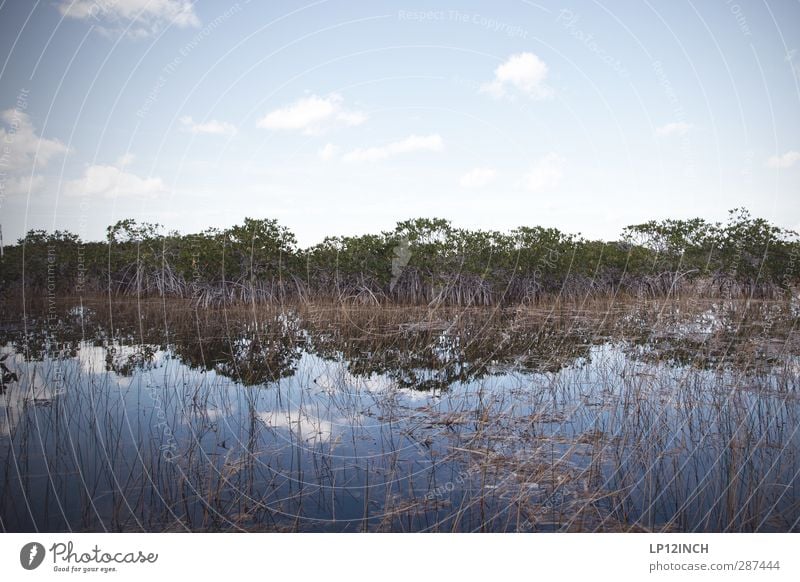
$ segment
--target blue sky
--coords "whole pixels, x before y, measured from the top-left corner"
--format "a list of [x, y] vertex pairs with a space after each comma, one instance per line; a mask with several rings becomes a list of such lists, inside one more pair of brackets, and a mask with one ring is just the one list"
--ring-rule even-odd
[[173, 0], [44, 0], [0, 3], [0, 221], [7, 244], [31, 228], [68, 229], [87, 239], [101, 238], [107, 225], [127, 216], [186, 232], [231, 225], [247, 216], [276, 218], [294, 231], [304, 246], [331, 234], [355, 234], [390, 229], [397, 221], [416, 216], [444, 216], [459, 226], [502, 229], [538, 224], [613, 240], [625, 225], [653, 218], [698, 216], [721, 221], [730, 208], [742, 206], [785, 227], [800, 229], [800, 5], [797, 1], [543, 2], [224, 2]]

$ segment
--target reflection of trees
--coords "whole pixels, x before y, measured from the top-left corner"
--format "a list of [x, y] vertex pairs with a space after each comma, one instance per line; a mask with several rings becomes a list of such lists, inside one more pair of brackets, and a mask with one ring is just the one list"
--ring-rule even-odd
[[4, 393], [6, 391], [7, 385], [17, 382], [18, 380], [17, 374], [6, 366], [5, 361], [9, 354], [3, 354], [0, 358], [0, 393]]
[[27, 333], [21, 329], [0, 331], [0, 342], [9, 343], [29, 360], [76, 356], [84, 338], [104, 350], [105, 369], [126, 377], [153, 365], [158, 350], [167, 350], [192, 368], [214, 371], [246, 385], [266, 384], [293, 375], [304, 351], [329, 360], [343, 361], [351, 375], [364, 378], [383, 374], [397, 386], [419, 390], [443, 390], [456, 383], [467, 383], [510, 372], [553, 373], [590, 357], [592, 346], [615, 341], [629, 360], [706, 368], [722, 365], [740, 368], [773, 365], [782, 355], [799, 353], [792, 331], [797, 316], [774, 302], [742, 307], [732, 303], [691, 311], [684, 306], [658, 310], [642, 306], [622, 305], [617, 313], [563, 312], [556, 315], [484, 311], [463, 312], [365, 309], [359, 312], [296, 310], [261, 313], [229, 312], [224, 319], [217, 312], [169, 311], [155, 308], [141, 312], [123, 304], [114, 311], [113, 328], [106, 309], [98, 309], [80, 320], [70, 311], [64, 311], [52, 326], [42, 316], [28, 320]]
[[253, 385], [269, 383], [293, 375], [302, 352], [298, 346], [295, 337], [284, 330], [271, 334], [245, 330], [234, 337], [215, 337], [174, 344], [175, 355], [180, 358], [182, 362], [191, 367], [215, 371], [245, 385]]
[[795, 331], [797, 318], [786, 306], [773, 302], [755, 302], [748, 304], [729, 303], [695, 313], [677, 310], [659, 314], [640, 312], [635, 315], [627, 314], [623, 322], [617, 322], [612, 337], [624, 339], [623, 352], [629, 359], [678, 367], [691, 367], [708, 370], [724, 366], [744, 370], [759, 368], [766, 369], [781, 362], [784, 356], [800, 353]]
[[183, 331], [177, 336], [188, 339], [173, 341], [174, 354], [190, 367], [211, 370], [248, 386], [273, 382], [294, 374], [302, 352], [300, 345], [302, 331], [299, 319], [294, 313], [266, 316], [257, 324], [234, 319], [224, 326], [216, 319], [206, 320], [204, 327], [196, 330], [194, 336], [189, 335], [188, 330]]
[[0, 344], [9, 344], [17, 354], [22, 354], [29, 360], [40, 361], [47, 357], [57, 357], [68, 358], [76, 356], [82, 338], [80, 327], [68, 318], [61, 318], [48, 321], [45, 317], [33, 317], [29, 319], [26, 327], [0, 330]]
[[153, 363], [158, 347], [151, 344], [144, 344], [127, 347], [128, 346], [112, 345], [106, 347], [105, 367], [107, 371], [112, 371], [120, 376], [131, 377], [135, 371], [149, 368]]
[[44, 319], [34, 319], [28, 323], [28, 333], [18, 330], [0, 332], [0, 342], [12, 344], [15, 352], [24, 355], [27, 360], [42, 360], [48, 357], [76, 357], [84, 336], [93, 346], [105, 349], [104, 368], [121, 376], [131, 376], [135, 371], [152, 367], [158, 350], [169, 350], [184, 363], [193, 368], [211, 370], [247, 385], [269, 383], [294, 374], [301, 352], [298, 346], [301, 334], [299, 322], [296, 316], [278, 315], [267, 317], [258, 325], [238, 319], [231, 320], [229, 329], [218, 317], [209, 318], [200, 328], [195, 320], [177, 315], [165, 324], [162, 313], [157, 308], [141, 315], [137, 311], [124, 309], [114, 313], [113, 326], [102, 310], [81, 322], [76, 322], [68, 310], [61, 314], [58, 324], [48, 328]]
[[767, 368], [781, 363], [785, 357], [782, 341], [771, 338], [760, 338], [755, 335], [747, 337], [739, 333], [719, 332], [705, 339], [671, 337], [650, 337], [640, 338], [636, 343], [630, 342], [623, 351], [628, 358], [645, 362], [663, 364], [675, 367], [691, 367], [708, 370], [718, 368], [723, 365], [741, 370], [750, 369]]
[[340, 359], [346, 362], [348, 370], [353, 376], [368, 377], [374, 374], [387, 375], [400, 387], [422, 390], [443, 390], [455, 383], [466, 383], [511, 371], [538, 372], [555, 372], [573, 363], [577, 358], [588, 357], [592, 343], [590, 335], [584, 331], [560, 330], [555, 326], [542, 325], [536, 328], [511, 332], [509, 322], [499, 321], [482, 322], [479, 327], [465, 326], [432, 332], [425, 330], [366, 336], [354, 327], [341, 326], [321, 332], [311, 332], [313, 353], [327, 359]]

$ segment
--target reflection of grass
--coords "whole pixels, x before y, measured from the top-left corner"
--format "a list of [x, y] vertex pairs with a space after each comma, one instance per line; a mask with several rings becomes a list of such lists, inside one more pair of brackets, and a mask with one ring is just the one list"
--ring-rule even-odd
[[[185, 303], [113, 304], [114, 324], [105, 318], [109, 306], [92, 305], [83, 320], [65, 309], [54, 336], [3, 334], [20, 355], [4, 361], [18, 378], [2, 396], [8, 436], [0, 435], [0, 516], [7, 529], [81, 530], [324, 531], [728, 531], [797, 530], [800, 513], [797, 489], [800, 412], [796, 315], [780, 303], [604, 303], [501, 310], [349, 307], [307, 304], [282, 308], [195, 310]], [[40, 404], [55, 359], [63, 371], [64, 392]], [[89, 350], [83, 332], [106, 353], [99, 367], [73, 357]]]

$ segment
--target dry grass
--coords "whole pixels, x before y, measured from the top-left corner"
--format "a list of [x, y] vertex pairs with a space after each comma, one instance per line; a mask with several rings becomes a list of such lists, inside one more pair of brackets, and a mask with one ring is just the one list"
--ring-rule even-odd
[[[84, 317], [66, 314], [58, 327], [25, 336], [10, 328], [20, 320], [9, 308], [1, 313], [19, 382], [5, 388], [0, 439], [0, 524], [9, 530], [182, 531], [797, 531], [800, 512], [796, 483], [800, 464], [797, 316], [790, 305], [775, 302], [627, 301], [605, 299], [503, 309], [409, 308], [321, 304], [200, 309], [190, 303], [153, 301], [85, 304]], [[31, 320], [28, 329], [42, 331], [41, 319]]]

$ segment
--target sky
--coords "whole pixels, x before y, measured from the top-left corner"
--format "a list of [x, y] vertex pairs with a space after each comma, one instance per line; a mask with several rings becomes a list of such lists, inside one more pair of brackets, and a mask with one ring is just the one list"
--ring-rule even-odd
[[0, 220], [5, 244], [11, 244], [30, 229], [70, 230], [85, 240], [102, 240], [106, 226], [126, 217], [186, 233], [231, 226], [247, 217], [276, 219], [295, 233], [301, 246], [313, 245], [328, 235], [354, 235], [392, 229], [397, 222], [414, 217], [442, 217], [460, 227], [504, 230], [538, 224], [609, 241], [617, 238], [624, 226], [667, 217], [725, 220], [728, 210], [740, 206], [783, 227], [800, 230], [800, 1], [635, 1], [361, 2], [339, 1], [293, 2], [154, 0], [0, 0]]

